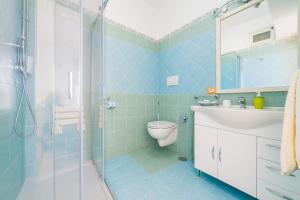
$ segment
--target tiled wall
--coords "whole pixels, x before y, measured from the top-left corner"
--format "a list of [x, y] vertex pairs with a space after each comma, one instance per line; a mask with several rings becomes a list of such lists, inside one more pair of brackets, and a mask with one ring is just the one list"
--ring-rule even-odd
[[106, 109], [105, 114], [105, 155], [107, 159], [147, 146], [154, 145], [154, 141], [147, 132], [146, 126], [147, 122], [155, 120], [157, 111], [157, 78], [158, 72], [157, 67], [157, 46], [155, 42], [147, 38], [110, 21], [106, 21], [105, 32], [105, 41], [104, 45], [105, 51], [105, 97], [110, 97], [110, 101], [116, 101], [117, 107], [113, 109]]
[[[216, 47], [215, 32], [215, 23], [213, 17], [206, 17], [206, 18], [196, 21], [191, 25], [188, 26], [181, 31], [175, 32], [159, 43], [159, 50], [158, 54], [159, 60], [159, 90], [160, 94], [183, 93], [192, 93], [196, 92], [204, 94], [208, 86], [211, 86], [215, 84], [215, 51]], [[179, 75], [179, 86], [167, 87], [166, 82], [166, 78], [173, 75]]]
[[[17, 136], [16, 135], [13, 128], [16, 112], [17, 103], [20, 97], [21, 91], [20, 77], [17, 74], [14, 68], [16, 54], [16, 50], [11, 47], [0, 45], [0, 198], [7, 200], [15, 200], [24, 182], [24, 139]], [[5, 28], [0, 30], [0, 43], [7, 42], [17, 42], [17, 39], [20, 34], [21, 12], [21, 0], [6, 0], [1, 2], [0, 13], [0, 26]], [[23, 109], [19, 119], [18, 129], [22, 135], [24, 132], [24, 114]]]
[[152, 121], [156, 119], [157, 107], [157, 96], [149, 94], [139, 94], [109, 93], [111, 100], [117, 102], [117, 108], [110, 110], [106, 110], [105, 115], [105, 153], [106, 159], [129, 152], [145, 147], [154, 145], [154, 141], [147, 132], [147, 122]]
[[157, 60], [156, 43], [136, 33], [127, 30], [119, 25], [106, 21], [105, 28], [104, 49], [105, 47], [105, 92], [112, 93], [116, 93], [121, 92], [121, 93], [144, 94], [155, 94], [157, 91], [157, 79], [158, 75], [157, 66]]
[[[207, 96], [207, 86], [215, 86], [215, 37], [215, 20], [209, 15], [198, 20], [169, 36], [164, 40], [160, 42], [158, 51], [159, 59], [159, 94], [160, 104], [159, 111], [162, 120], [168, 120], [179, 123], [179, 137], [177, 143], [168, 147], [172, 150], [176, 151], [189, 158], [193, 159], [193, 117], [190, 106], [200, 100], [206, 98], [214, 98]], [[267, 106], [284, 106], [286, 94], [286, 92], [277, 92], [273, 93], [264, 93]], [[220, 102], [225, 99], [230, 99], [236, 105], [239, 96], [245, 96], [248, 105], [252, 105], [252, 100], [255, 94], [250, 93], [246, 94], [220, 94]], [[166, 78], [173, 75], [179, 75], [179, 86], [166, 87]], [[184, 115], [188, 116], [188, 122], [184, 124], [182, 119]], [[193, 99], [195, 95], [199, 98], [197, 100]]]
[[[215, 21], [210, 13], [165, 38], [157, 43], [121, 26], [109, 22], [106, 24], [105, 51], [105, 61], [106, 81], [105, 96], [111, 96], [111, 100], [117, 102], [117, 108], [110, 110], [106, 110], [105, 149], [107, 158], [122, 154], [140, 148], [140, 144], [154, 144], [157, 142], [150, 138], [146, 131], [146, 122], [152, 120], [156, 120], [156, 110], [158, 109], [161, 120], [167, 120], [178, 123], [179, 129], [179, 135], [177, 143], [168, 147], [191, 159], [193, 158], [193, 115], [191, 111], [190, 106], [200, 100], [206, 98], [214, 98], [207, 95], [207, 87], [211, 86], [215, 86], [215, 58], [216, 56]], [[286, 94], [286, 92], [276, 92], [274, 93], [263, 93], [266, 99], [266, 106], [284, 106]], [[239, 96], [244, 96], [250, 106], [255, 93], [247, 93], [245, 94], [224, 94], [220, 95], [220, 101], [227, 99], [231, 99], [234, 104], [238, 104], [237, 100]], [[168, 87], [166, 83], [167, 76], [179, 75], [179, 85]], [[159, 100], [159, 106], [151, 102], [151, 98]], [[188, 117], [186, 124], [183, 120], [184, 115]], [[145, 102], [137, 99], [149, 99]], [[145, 137], [141, 141], [140, 137]], [[198, 99], [194, 99], [195, 95]], [[149, 111], [144, 112], [145, 109]]]
[[[176, 94], [160, 94], [159, 97], [160, 106], [159, 109], [161, 120], [165, 120], [177, 123], [179, 132], [178, 139], [176, 143], [168, 147], [170, 149], [173, 151], [178, 152], [181, 156], [185, 156], [189, 159], [193, 159], [192, 155], [193, 145], [193, 129], [194, 131], [193, 122], [193, 115], [191, 111], [190, 106], [196, 103], [194, 96], [197, 95], [182, 93]], [[187, 123], [182, 119], [186, 116], [188, 118]]]

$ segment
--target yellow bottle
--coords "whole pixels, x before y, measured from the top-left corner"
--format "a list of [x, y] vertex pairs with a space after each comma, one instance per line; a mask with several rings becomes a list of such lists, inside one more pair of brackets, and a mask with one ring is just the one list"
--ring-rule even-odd
[[265, 99], [261, 94], [260, 92], [257, 92], [257, 94], [254, 98], [253, 100], [253, 104], [256, 110], [257, 109], [263, 109], [265, 105]]

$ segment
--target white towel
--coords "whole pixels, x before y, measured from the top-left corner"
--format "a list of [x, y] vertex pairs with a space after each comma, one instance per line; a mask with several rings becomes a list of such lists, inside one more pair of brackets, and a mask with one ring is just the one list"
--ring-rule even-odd
[[[300, 70], [297, 71], [292, 80], [288, 93], [286, 101], [283, 125], [283, 129], [281, 145], [281, 171], [283, 175], [289, 175], [299, 168], [300, 164], [300, 139], [299, 132], [300, 113], [299, 113], [300, 109]], [[299, 115], [297, 118], [297, 112]]]
[[296, 95], [296, 140], [295, 144], [296, 152], [296, 160], [298, 168], [299, 170], [300, 168], [300, 70], [298, 70], [298, 75]]

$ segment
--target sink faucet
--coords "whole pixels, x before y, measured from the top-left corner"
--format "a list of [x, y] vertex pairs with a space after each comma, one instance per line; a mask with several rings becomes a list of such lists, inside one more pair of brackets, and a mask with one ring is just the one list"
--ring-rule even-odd
[[216, 105], [219, 105], [219, 100], [220, 96], [217, 94], [215, 94], [214, 97], [216, 100]]
[[246, 101], [245, 97], [239, 97], [239, 100], [238, 101], [240, 105], [240, 108], [246, 108]]

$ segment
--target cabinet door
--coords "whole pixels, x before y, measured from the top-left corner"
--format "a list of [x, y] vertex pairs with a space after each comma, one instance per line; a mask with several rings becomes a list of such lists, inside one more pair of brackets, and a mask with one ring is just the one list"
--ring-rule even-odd
[[251, 195], [252, 196], [256, 197], [256, 137], [254, 136], [245, 135], [221, 130], [218, 130], [218, 143], [219, 147], [218, 152], [218, 178], [223, 181]]
[[195, 169], [196, 168], [212, 176], [217, 177], [217, 129], [201, 126], [195, 125], [194, 144]]

